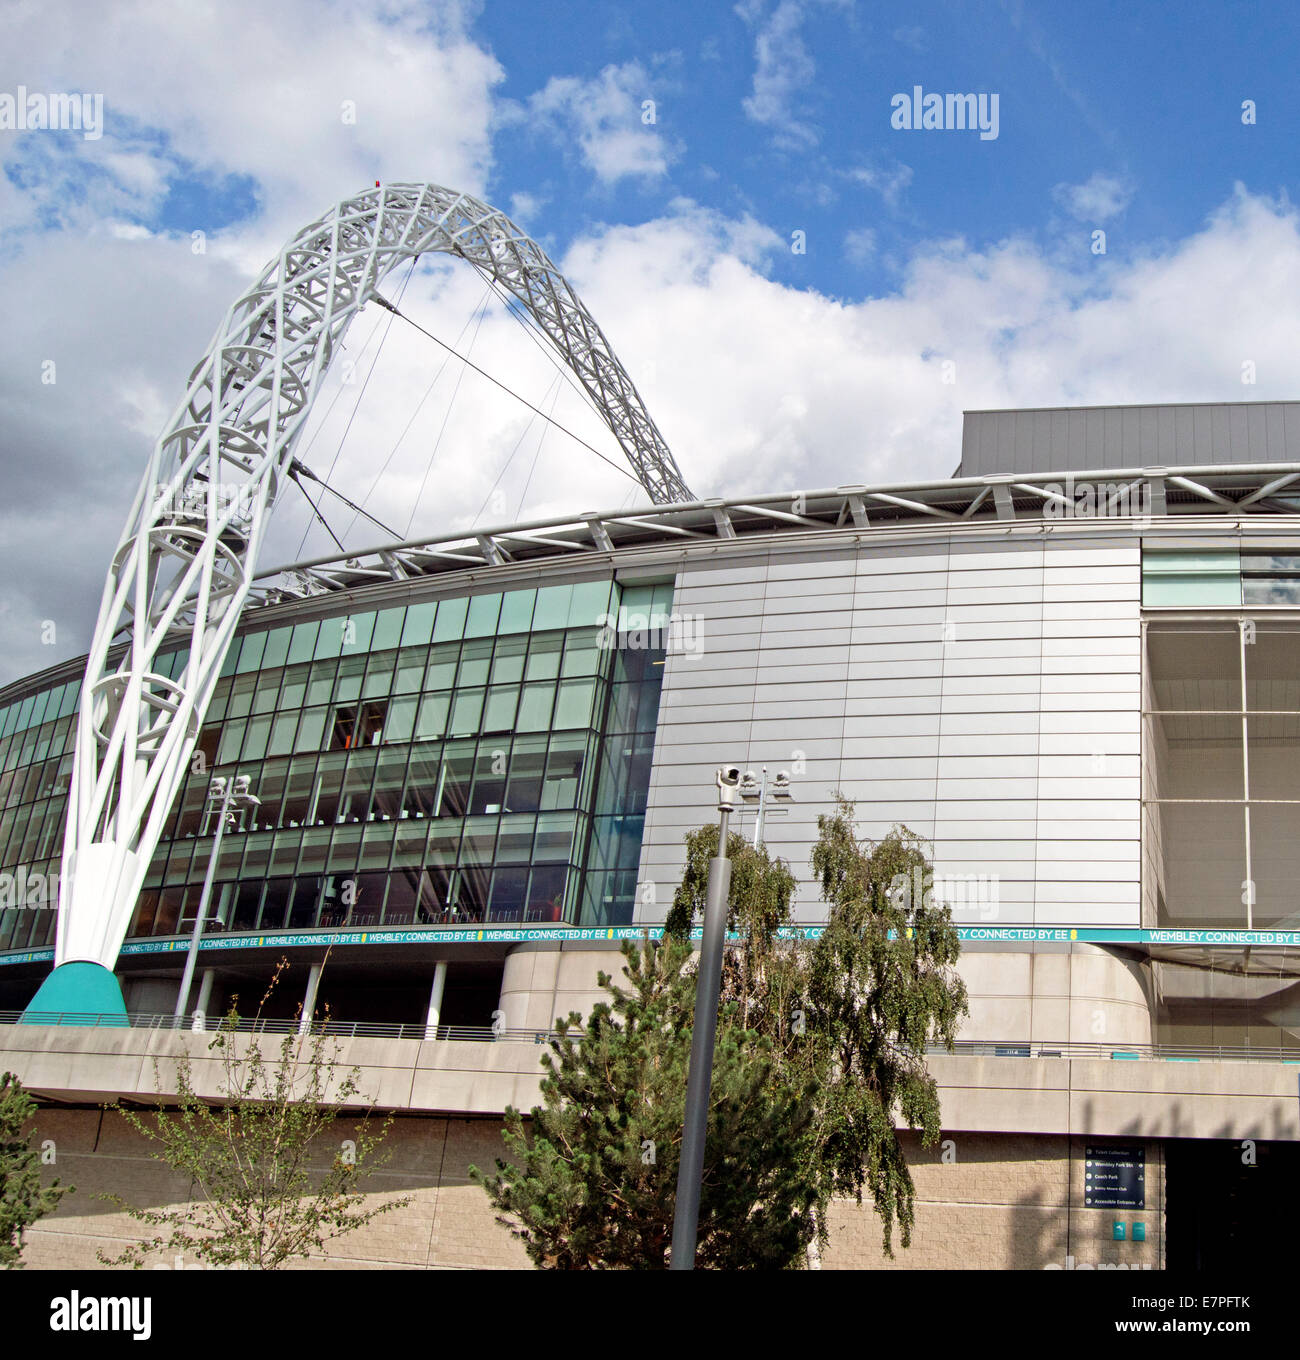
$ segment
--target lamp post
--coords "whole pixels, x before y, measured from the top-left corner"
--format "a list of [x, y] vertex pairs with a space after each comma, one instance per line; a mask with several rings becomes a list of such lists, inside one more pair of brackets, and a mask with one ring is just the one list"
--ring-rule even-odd
[[756, 850], [761, 843], [768, 798], [787, 802], [792, 800], [791, 777], [788, 771], [780, 771], [775, 774], [770, 794], [768, 792], [768, 769], [764, 764], [759, 777], [751, 770], [744, 772], [739, 787], [740, 794], [746, 805], [758, 804], [752, 844]]
[[227, 825], [236, 826], [241, 823], [246, 812], [260, 805], [260, 800], [250, 793], [250, 776], [237, 775], [232, 778], [213, 777], [209, 784], [205, 814], [205, 824], [215, 815], [217, 820], [212, 849], [198, 906], [185, 967], [174, 1011], [174, 1019], [178, 1021], [183, 1017], [192, 984], [202, 932], [205, 923], [222, 840]]
[[718, 853], [710, 862], [686, 1098], [683, 1138], [677, 1187], [670, 1261], [671, 1270], [689, 1270], [694, 1268], [709, 1099], [716, 1033], [731, 865], [727, 852], [728, 823], [742, 775], [738, 767], [721, 767], [716, 774], [720, 820]]

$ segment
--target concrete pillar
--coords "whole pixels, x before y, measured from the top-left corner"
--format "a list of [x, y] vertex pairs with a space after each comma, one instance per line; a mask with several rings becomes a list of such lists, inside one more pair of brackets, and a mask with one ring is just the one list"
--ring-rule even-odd
[[309, 1032], [315, 1007], [321, 971], [321, 965], [313, 964], [310, 968], [299, 1026], [299, 1034], [305, 1034]]
[[203, 1031], [206, 1026], [206, 1020], [210, 1004], [216, 970], [206, 969], [202, 971], [192, 1028], [197, 1032]]
[[437, 961], [426, 1016], [425, 1040], [435, 1040], [437, 1036], [447, 972], [447, 962]]

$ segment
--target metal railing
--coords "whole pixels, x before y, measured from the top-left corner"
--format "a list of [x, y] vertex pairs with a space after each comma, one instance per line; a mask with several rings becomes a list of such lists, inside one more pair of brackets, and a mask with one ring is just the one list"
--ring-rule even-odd
[[[32, 1013], [8, 1010], [0, 1012], [0, 1026], [27, 1023], [37, 1025], [118, 1029], [125, 1028], [215, 1034], [222, 1031], [246, 1034], [293, 1035], [301, 1032], [300, 1020], [240, 1017], [232, 1023], [226, 1016], [209, 1015], [197, 1026], [192, 1016], [176, 1017], [171, 1014], [138, 1013], [110, 1014], [76, 1012], [52, 1012]], [[336, 1038], [393, 1038], [423, 1041], [456, 1041], [545, 1043], [555, 1031], [483, 1026], [429, 1025], [422, 1022], [404, 1023], [343, 1021], [342, 1020], [314, 1021], [302, 1032]]]
[[[1159, 1044], [993, 1040], [958, 1040], [951, 1056], [1166, 1062], [1258, 1061], [1300, 1064], [1300, 1047], [1211, 1045], [1194, 1046]], [[211, 1015], [197, 1029], [192, 1017], [178, 1018], [170, 1014], [139, 1013], [115, 1014], [53, 1012], [27, 1016], [26, 1023], [61, 1026], [187, 1031], [214, 1034], [220, 1031], [249, 1034], [290, 1035], [300, 1033], [299, 1020], [241, 1017], [232, 1024], [226, 1017]], [[312, 1022], [306, 1033], [337, 1038], [391, 1038], [427, 1041], [521, 1042], [541, 1045], [558, 1036], [558, 1031], [484, 1026], [427, 1025], [423, 1024], [332, 1020]], [[0, 1025], [15, 1025], [23, 1021], [24, 1011], [0, 1010]], [[926, 1046], [926, 1054], [948, 1055], [948, 1050], [938, 1043]]]

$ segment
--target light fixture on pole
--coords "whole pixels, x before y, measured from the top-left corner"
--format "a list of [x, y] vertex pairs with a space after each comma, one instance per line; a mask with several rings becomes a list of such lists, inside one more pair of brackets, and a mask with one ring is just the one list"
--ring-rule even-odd
[[764, 765], [761, 770], [761, 776], [750, 770], [743, 773], [739, 786], [739, 793], [747, 806], [756, 806], [756, 819], [752, 841], [754, 849], [761, 845], [765, 817], [775, 810], [768, 807], [769, 798], [786, 802], [792, 801], [791, 777], [788, 771], [781, 770], [775, 774], [770, 791], [768, 787], [768, 768]]
[[185, 967], [174, 1011], [174, 1018], [179, 1021], [183, 1017], [192, 984], [202, 932], [204, 927], [223, 836], [226, 828], [242, 826], [245, 814], [260, 805], [260, 800], [250, 792], [250, 776], [237, 775], [232, 778], [214, 776], [209, 783], [203, 829], [205, 835], [214, 815], [216, 823], [212, 849], [198, 906]]
[[677, 1187], [670, 1261], [671, 1270], [694, 1269], [709, 1100], [717, 1023], [731, 868], [727, 852], [729, 814], [736, 808], [735, 796], [743, 775], [738, 766], [722, 767], [716, 773], [720, 819], [718, 854], [710, 860], [687, 1089], [683, 1137]]

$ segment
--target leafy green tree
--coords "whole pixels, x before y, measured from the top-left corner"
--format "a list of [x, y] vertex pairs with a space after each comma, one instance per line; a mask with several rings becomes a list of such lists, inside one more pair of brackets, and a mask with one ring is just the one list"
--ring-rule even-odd
[[[661, 947], [624, 945], [626, 989], [599, 975], [611, 1001], [596, 1003], [584, 1024], [571, 1014], [544, 1058], [543, 1105], [532, 1111], [529, 1127], [518, 1110], [508, 1109], [504, 1137], [511, 1160], [497, 1159], [495, 1175], [471, 1168], [503, 1223], [522, 1241], [535, 1266], [551, 1269], [615, 1268], [666, 1269], [669, 1260], [696, 986], [690, 945], [668, 940]], [[805, 1175], [811, 1108], [807, 1086], [780, 1081], [768, 1040], [737, 1026], [732, 1006], [718, 1029], [701, 1197], [696, 1264], [702, 1269], [784, 1268], [800, 1264], [813, 1233], [814, 1186]]]
[[[869, 1194], [882, 1221], [884, 1251], [892, 1258], [894, 1225], [908, 1247], [914, 1220], [914, 1185], [896, 1129], [897, 1118], [921, 1132], [922, 1146], [933, 1146], [940, 1132], [938, 1091], [924, 1061], [926, 1045], [938, 1041], [950, 1048], [967, 1007], [965, 988], [954, 967], [960, 947], [948, 907], [934, 900], [930, 862], [924, 840], [900, 825], [875, 844], [857, 838], [853, 804], [837, 793], [835, 813], [820, 816], [811, 864], [829, 913], [821, 937], [811, 944], [781, 940], [778, 931], [790, 924], [795, 882], [786, 864], [730, 835], [727, 849], [734, 862], [728, 925], [742, 937], [728, 949], [723, 971], [722, 1002], [739, 1008], [749, 1029], [770, 1044], [775, 1082], [808, 1084], [815, 1094], [813, 1136], [804, 1146], [811, 1163], [806, 1171], [817, 1187], [816, 1236], [819, 1247], [827, 1244], [826, 1213], [831, 1197]], [[708, 859], [717, 852], [718, 828], [707, 826], [686, 834], [687, 864], [664, 933], [683, 940], [704, 906]]]
[[[345, 1108], [361, 1105], [359, 1068], [341, 1069], [338, 1044], [324, 1032], [284, 1035], [276, 1059], [268, 1061], [258, 1036], [236, 1032], [239, 1017], [234, 1005], [208, 1047], [221, 1062], [219, 1103], [209, 1104], [195, 1091], [189, 1055], [176, 1060], [175, 1096], [158, 1094], [158, 1112], [147, 1115], [119, 1104], [112, 1106], [136, 1132], [156, 1144], [159, 1160], [190, 1179], [192, 1203], [156, 1211], [133, 1207], [116, 1195], [101, 1195], [138, 1222], [163, 1231], [113, 1257], [98, 1253], [104, 1264], [141, 1267], [150, 1254], [163, 1250], [192, 1254], [198, 1263], [216, 1267], [274, 1269], [322, 1250], [326, 1242], [355, 1231], [381, 1215], [410, 1203], [409, 1195], [365, 1208], [362, 1181], [385, 1164], [389, 1155], [378, 1151], [393, 1120], [391, 1115], [374, 1129], [370, 1110], [335, 1127]], [[313, 1152], [332, 1143], [336, 1149], [324, 1170], [313, 1163]]]
[[38, 1107], [13, 1073], [5, 1072], [0, 1077], [0, 1267], [20, 1269], [25, 1230], [41, 1217], [55, 1209], [63, 1195], [71, 1189], [55, 1180], [48, 1186], [42, 1187], [39, 1152], [30, 1147], [30, 1134], [23, 1131]]
[[892, 1257], [892, 1229], [897, 1221], [903, 1246], [909, 1246], [914, 1218], [914, 1183], [896, 1129], [896, 1118], [920, 1131], [923, 1148], [937, 1144], [941, 1127], [937, 1086], [925, 1063], [926, 1045], [938, 1041], [951, 1051], [967, 1002], [965, 985], [954, 969], [961, 948], [948, 906], [934, 898], [926, 841], [900, 826], [874, 844], [857, 839], [853, 805], [838, 794], [836, 812], [818, 817], [819, 836], [811, 861], [829, 911], [826, 929], [806, 954], [808, 1055], [819, 1077], [817, 1143], [824, 1193], [861, 1197], [867, 1189], [882, 1220], [884, 1252]]

